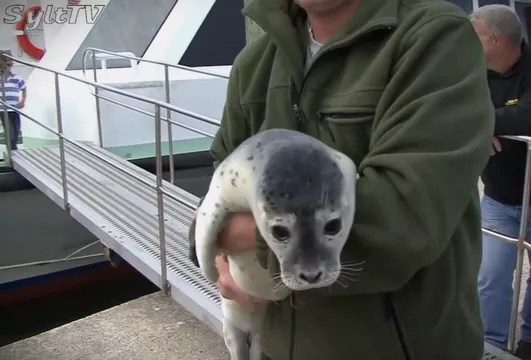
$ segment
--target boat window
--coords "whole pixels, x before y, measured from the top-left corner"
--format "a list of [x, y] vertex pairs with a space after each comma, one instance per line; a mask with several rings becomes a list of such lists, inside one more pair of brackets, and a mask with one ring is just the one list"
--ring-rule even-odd
[[[85, 39], [67, 66], [66, 70], [81, 70], [83, 66], [83, 51], [88, 47], [94, 47], [116, 52], [131, 52], [138, 57], [142, 57], [173, 7], [174, 7], [178, 0], [139, 1], [123, 0], [110, 0]], [[125, 59], [111, 60], [107, 62], [107, 68], [115, 68], [130, 67], [130, 61]], [[87, 61], [87, 68], [92, 70], [92, 61]], [[102, 68], [98, 61], [96, 67]]]

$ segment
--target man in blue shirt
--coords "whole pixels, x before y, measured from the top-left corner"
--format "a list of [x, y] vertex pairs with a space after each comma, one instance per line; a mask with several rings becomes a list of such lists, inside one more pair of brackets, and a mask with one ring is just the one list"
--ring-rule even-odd
[[[7, 50], [0, 51], [0, 75], [2, 75], [0, 82], [2, 86], [0, 90], [5, 89], [5, 100], [7, 104], [16, 107], [20, 109], [24, 107], [27, 96], [27, 93], [25, 81], [19, 76], [12, 72], [13, 62], [11, 59], [3, 56], [3, 54], [11, 55], [11, 51]], [[17, 149], [17, 140], [21, 127], [20, 113], [8, 108], [8, 118], [10, 130], [10, 147], [13, 151]], [[6, 132], [6, 123], [5, 114], [2, 106], [2, 111], [0, 111], [0, 117], [5, 134]]]

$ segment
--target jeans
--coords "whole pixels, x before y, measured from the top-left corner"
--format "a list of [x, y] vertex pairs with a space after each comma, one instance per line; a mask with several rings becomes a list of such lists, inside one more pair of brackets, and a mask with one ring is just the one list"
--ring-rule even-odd
[[[21, 122], [19, 113], [12, 111], [8, 112], [8, 118], [10, 122], [10, 134], [11, 150], [17, 150], [17, 143], [18, 137], [21, 127]], [[7, 140], [7, 133], [5, 121], [4, 116], [4, 112], [0, 110], [0, 117], [4, 131], [4, 136]]]
[[[513, 291], [513, 280], [517, 257], [517, 248], [515, 244], [508, 243], [490, 235], [483, 234], [483, 254], [478, 281], [481, 315], [484, 327], [485, 341], [504, 350], [507, 350]], [[522, 206], [504, 205], [484, 195], [481, 203], [482, 217], [482, 227], [518, 239]], [[531, 342], [531, 285], [531, 279], [527, 278], [528, 285], [523, 304], [521, 336], [522, 341]], [[531, 233], [531, 223], [528, 218], [526, 241]]]

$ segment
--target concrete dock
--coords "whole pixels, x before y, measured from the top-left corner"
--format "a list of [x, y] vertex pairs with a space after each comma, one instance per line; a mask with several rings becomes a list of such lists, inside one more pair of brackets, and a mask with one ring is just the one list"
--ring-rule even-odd
[[222, 339], [174, 301], [160, 293], [156, 293], [123, 304], [24, 340], [0, 348], [0, 360], [151, 360], [228, 360], [229, 356]]
[[[162, 293], [155, 293], [117, 306], [43, 333], [0, 348], [0, 360], [171, 360], [229, 360], [230, 358], [222, 339], [169, 297], [165, 297]], [[484, 359], [516, 360], [517, 359], [490, 346], [486, 350], [497, 357], [488, 357]], [[529, 273], [529, 264], [526, 258], [520, 305], [521, 306], [526, 286], [525, 281]]]
[[[117, 306], [43, 333], [0, 348], [0, 360], [174, 360], [229, 360], [230, 358], [222, 339], [170, 298], [158, 292]], [[492, 355], [484, 359], [518, 360], [516, 358], [489, 345], [486, 350]]]

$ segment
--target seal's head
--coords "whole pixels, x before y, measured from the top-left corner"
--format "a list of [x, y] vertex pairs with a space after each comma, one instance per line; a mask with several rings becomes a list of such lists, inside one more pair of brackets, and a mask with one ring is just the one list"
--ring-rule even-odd
[[259, 183], [257, 197], [258, 208], [255, 214], [255, 219], [261, 234], [279, 261], [282, 280], [287, 287], [295, 291], [328, 286], [336, 281], [341, 271], [340, 254], [349, 234], [354, 219], [356, 167], [345, 155], [331, 151], [322, 144], [311, 143], [309, 144], [290, 144], [274, 150], [267, 159]]

